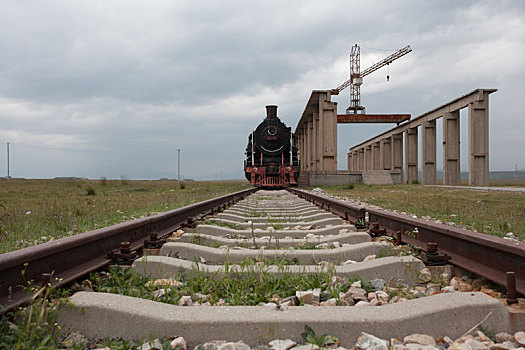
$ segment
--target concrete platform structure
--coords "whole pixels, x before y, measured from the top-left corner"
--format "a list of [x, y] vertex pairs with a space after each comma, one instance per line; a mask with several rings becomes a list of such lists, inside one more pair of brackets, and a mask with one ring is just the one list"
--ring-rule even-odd
[[[397, 176], [394, 181], [399, 180], [408, 184], [418, 181], [418, 134], [422, 136], [422, 184], [436, 184], [436, 120], [443, 117], [443, 185], [460, 185], [460, 109], [468, 108], [469, 175], [469, 186], [487, 186], [489, 177], [489, 159], [488, 152], [489, 132], [488, 128], [489, 108], [489, 95], [498, 90], [494, 89], [477, 89], [469, 93], [428, 112], [351, 148], [348, 154], [348, 170], [352, 172], [367, 170], [387, 170], [401, 172], [401, 177]], [[403, 172], [403, 138], [405, 143], [404, 152], [404, 176]]]

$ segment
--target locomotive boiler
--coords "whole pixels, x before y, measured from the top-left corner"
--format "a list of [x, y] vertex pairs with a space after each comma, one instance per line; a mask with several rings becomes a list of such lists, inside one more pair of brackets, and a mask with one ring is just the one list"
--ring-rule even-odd
[[298, 150], [295, 143], [295, 137], [290, 128], [285, 125], [277, 116], [277, 106], [270, 105], [266, 107], [267, 116], [248, 137], [248, 143], [245, 154], [244, 169], [247, 180], [256, 187], [275, 188], [289, 186], [297, 186], [297, 181], [299, 177], [299, 167]]

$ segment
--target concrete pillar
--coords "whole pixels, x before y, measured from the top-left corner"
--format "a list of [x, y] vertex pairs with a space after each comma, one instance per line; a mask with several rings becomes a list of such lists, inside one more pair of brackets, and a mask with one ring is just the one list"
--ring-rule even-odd
[[308, 167], [309, 171], [315, 170], [314, 169], [314, 136], [315, 138], [313, 127], [313, 122], [311, 118], [307, 123], [308, 133]]
[[319, 155], [321, 154], [319, 147], [322, 141], [323, 135], [319, 128], [319, 111], [314, 109], [313, 114], [312, 122], [313, 130], [313, 137], [312, 154], [313, 162], [312, 166], [312, 170], [321, 170], [320, 159]]
[[460, 185], [460, 112], [458, 110], [453, 112], [446, 112], [443, 117], [443, 185]]
[[358, 150], [359, 157], [358, 158], [359, 165], [358, 163], [358, 170], [365, 170], [365, 151], [364, 147], [363, 147]]
[[432, 185], [436, 184], [436, 120], [428, 121], [423, 123], [422, 128], [422, 183], [428, 185]]
[[392, 135], [391, 139], [392, 161], [392, 171], [399, 171], [401, 174], [401, 182], [404, 182], [403, 167], [403, 135], [404, 134], [401, 133]]
[[331, 101], [330, 91], [319, 95], [319, 132], [323, 137], [319, 140], [320, 150], [320, 170], [330, 171], [331, 170], [337, 170], [337, 103]]
[[367, 145], [366, 147], [365, 145], [364, 158], [365, 156], [364, 163], [364, 169], [362, 170], [371, 170], [372, 168], [372, 147], [371, 145]]
[[405, 131], [405, 166], [406, 182], [411, 185], [414, 181], [418, 180], [418, 131], [417, 127], [415, 128], [410, 128]]
[[352, 168], [355, 172], [355, 170], [359, 170], [359, 155], [358, 150], [354, 150], [352, 153], [352, 161], [353, 163]]
[[306, 169], [306, 160], [305, 156], [306, 156], [305, 146], [305, 141], [304, 128], [302, 128], [299, 133], [299, 154], [301, 162], [300, 161], [301, 167], [301, 171], [307, 170]]
[[488, 97], [488, 93], [485, 93], [483, 100], [471, 103], [468, 108], [468, 126], [469, 148], [469, 185], [474, 186], [489, 186], [489, 127], [488, 118], [489, 114]]
[[385, 138], [380, 140], [380, 158], [381, 170], [391, 170], [392, 168], [392, 157], [391, 138]]
[[381, 166], [380, 159], [380, 142], [378, 141], [379, 142], [374, 142], [372, 145], [372, 169], [375, 170], [380, 170]]

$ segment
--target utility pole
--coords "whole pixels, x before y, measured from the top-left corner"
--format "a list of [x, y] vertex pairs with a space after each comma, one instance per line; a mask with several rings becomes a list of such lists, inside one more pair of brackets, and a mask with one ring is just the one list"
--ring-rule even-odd
[[11, 180], [10, 179], [10, 149], [10, 144], [11, 143], [7, 142], [7, 181]]
[[182, 150], [178, 149], [178, 181], [180, 184], [180, 151]]

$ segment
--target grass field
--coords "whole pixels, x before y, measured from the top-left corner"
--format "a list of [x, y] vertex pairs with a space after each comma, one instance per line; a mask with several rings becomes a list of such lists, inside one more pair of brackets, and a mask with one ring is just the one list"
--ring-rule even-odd
[[145, 181], [117, 180], [15, 180], [0, 182], [0, 243], [0, 253], [11, 251], [121, 222], [184, 206], [196, 202], [241, 190], [250, 186], [246, 181], [209, 181], [205, 182], [185, 181], [181, 187], [178, 182], [173, 180]]
[[358, 184], [354, 185], [321, 187], [327, 192], [336, 195], [382, 207], [386, 209], [408, 212], [418, 216], [429, 216], [436, 220], [452, 222], [458, 225], [484, 233], [499, 236], [504, 236], [510, 231], [520, 240], [525, 242], [525, 193], [519, 193], [492, 191], [482, 191], [465, 189], [445, 188], [417, 185], [370, 186]]

